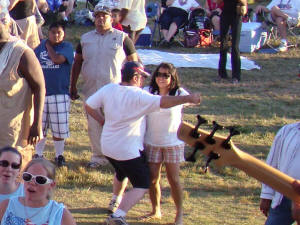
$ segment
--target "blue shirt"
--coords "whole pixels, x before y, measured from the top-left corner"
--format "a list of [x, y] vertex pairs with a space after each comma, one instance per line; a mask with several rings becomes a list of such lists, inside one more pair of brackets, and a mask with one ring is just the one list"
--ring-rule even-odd
[[47, 0], [48, 5], [50, 9], [52, 12], [58, 9], [59, 7], [62, 3], [62, 1], [60, 0]]
[[63, 64], [54, 64], [48, 55], [48, 52], [46, 48], [46, 40], [43, 40], [39, 46], [35, 49], [35, 53], [41, 65], [44, 74], [46, 86], [46, 96], [61, 94], [69, 94], [70, 74], [72, 65], [74, 58], [74, 54], [72, 44], [68, 42], [63, 42], [58, 45], [54, 46], [55, 53], [65, 56], [66, 60]]
[[0, 202], [4, 201], [5, 200], [13, 197], [17, 197], [24, 196], [24, 184], [22, 183], [20, 183], [19, 186], [15, 192], [8, 194], [0, 194]]

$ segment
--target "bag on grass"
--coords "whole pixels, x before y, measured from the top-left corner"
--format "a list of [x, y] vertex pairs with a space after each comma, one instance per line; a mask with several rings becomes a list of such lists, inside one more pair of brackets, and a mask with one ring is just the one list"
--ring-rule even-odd
[[184, 37], [184, 43], [185, 47], [192, 48], [198, 45], [199, 41], [199, 35], [197, 31], [195, 30], [187, 30], [186, 32], [185, 30]]

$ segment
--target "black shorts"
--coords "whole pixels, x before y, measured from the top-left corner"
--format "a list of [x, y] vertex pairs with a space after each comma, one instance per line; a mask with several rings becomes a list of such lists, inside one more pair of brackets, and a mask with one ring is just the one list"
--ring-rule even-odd
[[188, 14], [185, 10], [175, 7], [170, 7], [166, 9], [160, 17], [160, 21], [161, 29], [166, 30], [168, 30], [170, 26], [173, 22], [176, 23], [176, 24], [178, 28], [180, 27], [187, 22], [188, 18]]
[[112, 165], [114, 167], [118, 181], [123, 181], [127, 176], [131, 183], [134, 188], [139, 188], [148, 189], [150, 186], [150, 172], [146, 158], [144, 152], [140, 152], [142, 156], [133, 159], [121, 161], [106, 157]]

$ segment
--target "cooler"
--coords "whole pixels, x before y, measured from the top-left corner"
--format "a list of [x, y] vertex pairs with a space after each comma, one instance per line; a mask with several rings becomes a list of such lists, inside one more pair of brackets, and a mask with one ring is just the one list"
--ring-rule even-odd
[[245, 52], [250, 53], [261, 48], [266, 42], [267, 40], [267, 32], [262, 28], [261, 23], [253, 22], [249, 22], [245, 23], [242, 23], [242, 28], [240, 38], [240, 42], [239, 46], [240, 52]]
[[136, 46], [146, 47], [150, 47], [151, 45], [151, 30], [147, 25], [140, 34], [140, 35], [135, 45]]

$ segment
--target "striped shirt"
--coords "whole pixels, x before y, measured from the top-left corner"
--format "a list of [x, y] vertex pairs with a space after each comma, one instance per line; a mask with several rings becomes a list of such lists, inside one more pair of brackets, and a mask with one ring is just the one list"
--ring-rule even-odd
[[[300, 122], [297, 123], [289, 124], [282, 127], [278, 132], [274, 140], [266, 161], [267, 164], [296, 179], [300, 179], [300, 146]], [[268, 186], [262, 183], [262, 188], [260, 197], [266, 199], [271, 199], [272, 203], [271, 207], [274, 208], [280, 204], [282, 200], [283, 196], [281, 193], [277, 192]]]

